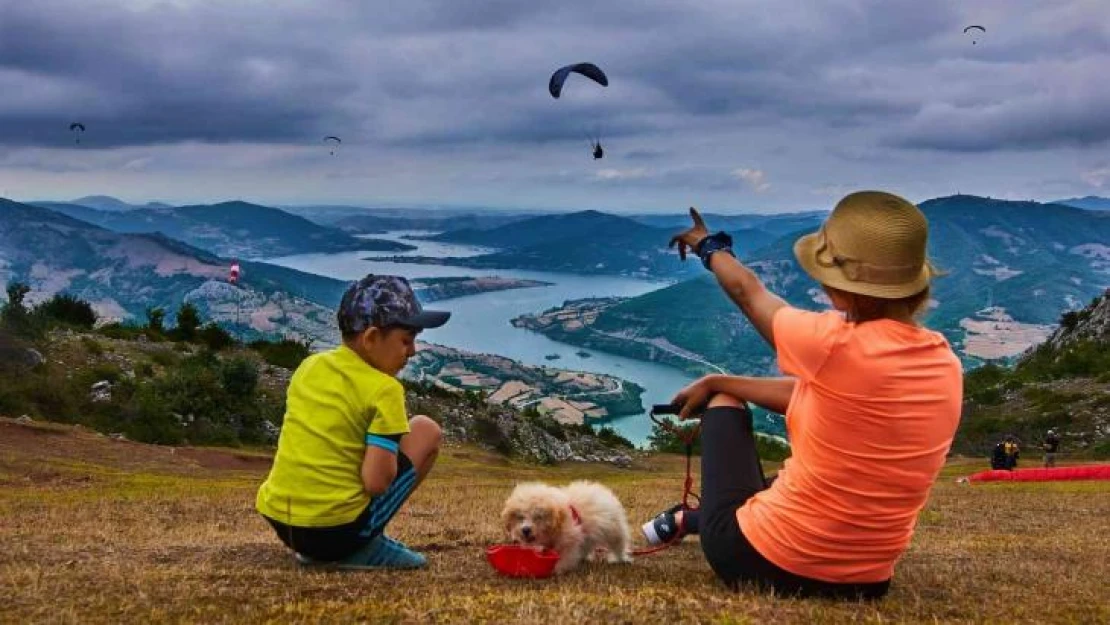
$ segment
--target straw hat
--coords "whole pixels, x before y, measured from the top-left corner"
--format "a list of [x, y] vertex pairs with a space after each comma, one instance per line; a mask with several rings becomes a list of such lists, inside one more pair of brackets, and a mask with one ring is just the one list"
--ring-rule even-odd
[[935, 273], [926, 258], [928, 227], [925, 216], [916, 206], [901, 197], [878, 191], [863, 191], [848, 195], [839, 202], [818, 232], [801, 237], [794, 245], [794, 253], [804, 270], [813, 278], [824, 285], [849, 292], [881, 298], [896, 299], [914, 295], [926, 287]]

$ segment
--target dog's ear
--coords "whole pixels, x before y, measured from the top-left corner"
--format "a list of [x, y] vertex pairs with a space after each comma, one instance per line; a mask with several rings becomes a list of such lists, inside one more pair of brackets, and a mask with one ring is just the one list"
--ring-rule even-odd
[[510, 504], [506, 504], [501, 512], [500, 518], [502, 523], [503, 528], [506, 534], [510, 534], [512, 527], [512, 515], [514, 510]]
[[566, 508], [559, 506], [552, 509], [552, 531], [553, 535], [561, 535], [569, 519], [569, 512]]

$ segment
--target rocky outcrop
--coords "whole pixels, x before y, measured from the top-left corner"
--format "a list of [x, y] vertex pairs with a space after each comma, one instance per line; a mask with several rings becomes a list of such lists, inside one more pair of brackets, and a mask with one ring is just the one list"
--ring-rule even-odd
[[476, 444], [507, 455], [542, 464], [556, 464], [564, 462], [601, 462], [626, 467], [632, 464], [631, 449], [609, 447], [595, 437], [576, 429], [564, 428], [553, 422], [546, 422], [500, 406], [491, 405], [462, 395], [434, 392], [421, 388], [410, 388], [407, 394], [407, 401], [410, 412], [427, 414], [440, 423], [447, 443], [467, 443]]
[[32, 369], [44, 363], [45, 359], [42, 353], [9, 335], [0, 331], [0, 368], [25, 369]]
[[1096, 298], [1084, 309], [1065, 313], [1061, 319], [1061, 325], [1043, 344], [1055, 350], [1082, 340], [1100, 342], [1110, 342], [1110, 289], [1106, 289], [1102, 296]]

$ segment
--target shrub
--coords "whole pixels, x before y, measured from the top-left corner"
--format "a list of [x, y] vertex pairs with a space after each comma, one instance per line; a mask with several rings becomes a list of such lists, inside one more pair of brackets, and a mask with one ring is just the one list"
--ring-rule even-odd
[[81, 342], [88, 354], [95, 356], [101, 356], [105, 351], [104, 347], [99, 342], [92, 338], [87, 336], [81, 336]]
[[[676, 432], [669, 428], [663, 428], [657, 424], [653, 424], [651, 433], [648, 438], [649, 446], [653, 450], [665, 453], [685, 453], [686, 445]], [[687, 424], [674, 426], [685, 435], [693, 431], [697, 424]], [[693, 441], [693, 454], [701, 454], [700, 441], [696, 436]]]
[[791, 449], [789, 445], [776, 438], [768, 436], [756, 435], [756, 448], [761, 460], [780, 462], [791, 456]]
[[57, 294], [50, 299], [36, 307], [34, 313], [44, 319], [48, 326], [62, 325], [89, 330], [95, 326], [97, 319], [97, 315], [89, 303], [76, 297], [66, 294]]
[[302, 341], [286, 338], [278, 341], [255, 341], [249, 344], [249, 347], [261, 355], [264, 361], [271, 365], [291, 370], [295, 370], [311, 353], [311, 341]]
[[171, 350], [166, 348], [158, 347], [146, 353], [153, 363], [164, 368], [172, 367], [179, 362], [180, 357]]
[[153, 382], [140, 387], [126, 411], [126, 420], [123, 425], [124, 432], [130, 439], [142, 442], [171, 445], [183, 443], [184, 439], [184, 424], [175, 417], [172, 408], [166, 404], [158, 384]]
[[609, 426], [603, 426], [596, 431], [596, 436], [605, 446], [629, 449], [634, 449], [635, 447], [632, 442], [619, 434], [616, 430]]
[[147, 322], [145, 327], [152, 336], [164, 336], [164, 328], [165, 310], [159, 307], [153, 307], [146, 310]]
[[511, 455], [513, 451], [513, 446], [511, 441], [502, 431], [494, 418], [487, 414], [481, 413], [476, 414], [472, 422], [472, 426], [475, 438], [479, 443], [487, 445], [499, 452], [505, 455]]
[[522, 413], [522, 417], [529, 421], [550, 435], [561, 441], [567, 441], [567, 429], [571, 429], [557, 422], [551, 415], [542, 414], [535, 410], [534, 406], [529, 406], [530, 411], [526, 411]]
[[109, 338], [124, 340], [135, 340], [140, 336], [145, 335], [143, 328], [130, 324], [125, 324], [117, 322], [106, 324], [99, 329], [99, 333]]
[[259, 374], [256, 364], [251, 360], [242, 356], [223, 361], [220, 372], [222, 385], [225, 391], [233, 397], [248, 397], [254, 395], [259, 379]]
[[186, 302], [181, 304], [176, 314], [176, 324], [174, 335], [178, 340], [189, 341], [195, 340], [201, 324], [199, 313], [193, 304]]
[[216, 323], [213, 322], [205, 325], [199, 332], [198, 337], [199, 341], [205, 346], [212, 350], [218, 351], [226, 349], [236, 344], [236, 341], [233, 336]]

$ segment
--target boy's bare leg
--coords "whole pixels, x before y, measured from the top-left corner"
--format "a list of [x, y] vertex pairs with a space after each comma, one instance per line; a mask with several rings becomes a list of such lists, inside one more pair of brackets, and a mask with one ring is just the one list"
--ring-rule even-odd
[[399, 447], [401, 452], [405, 454], [412, 463], [417, 473], [417, 479], [413, 488], [417, 488], [430, 471], [436, 460], [442, 439], [442, 431], [439, 425], [429, 417], [422, 415], [416, 415], [409, 420], [410, 432], [402, 437]]

